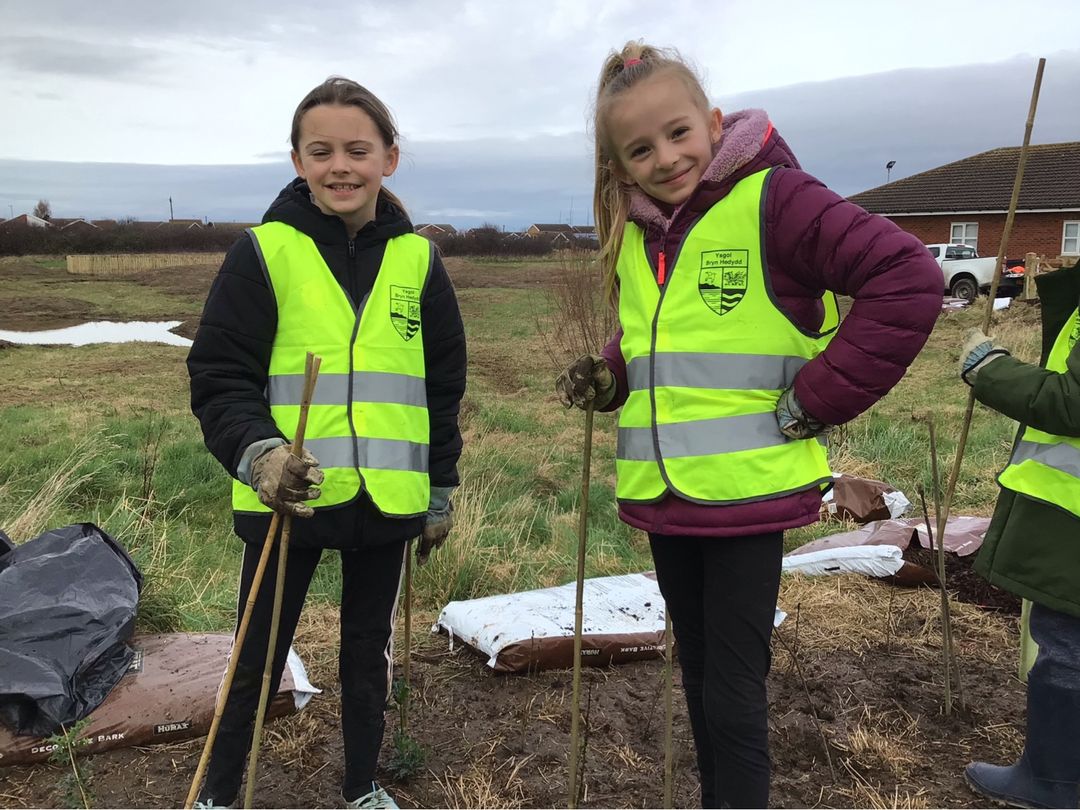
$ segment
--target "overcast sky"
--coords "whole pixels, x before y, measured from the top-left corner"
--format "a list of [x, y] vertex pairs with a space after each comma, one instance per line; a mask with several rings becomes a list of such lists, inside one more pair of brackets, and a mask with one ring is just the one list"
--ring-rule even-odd
[[764, 106], [805, 167], [842, 194], [854, 193], [885, 182], [885, 161], [897, 160], [893, 180], [994, 147], [1020, 144], [1037, 56], [1048, 58], [1033, 142], [1080, 140], [1080, 3], [1075, 0], [957, 0], [758, 2], [754, 0], [590, 2], [586, 0], [438, 2], [434, 0], [325, 0], [309, 9], [294, 0], [189, 0], [179, 3], [61, 0], [32, 3], [0, 0], [0, 110], [0, 217], [28, 211], [39, 197], [49, 198], [55, 216], [167, 218], [170, 195], [178, 217], [255, 221], [291, 176], [287, 140], [292, 111], [306, 92], [330, 74], [346, 75], [368, 86], [393, 109], [402, 131], [405, 161], [391, 185], [406, 201], [414, 220], [473, 225], [486, 220], [516, 228], [534, 221], [586, 221], [592, 193], [591, 145], [585, 131], [597, 74], [605, 53], [634, 37], [677, 47], [697, 65], [712, 99], [724, 110]]

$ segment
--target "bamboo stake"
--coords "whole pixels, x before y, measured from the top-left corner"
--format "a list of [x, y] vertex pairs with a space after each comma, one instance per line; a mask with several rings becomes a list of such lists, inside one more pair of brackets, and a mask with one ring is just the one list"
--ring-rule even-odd
[[[278, 564], [273, 607], [260, 695], [256, 716], [251, 750], [249, 758], [244, 806], [246, 810], [252, 807], [253, 802], [261, 737], [271, 686], [272, 672], [276, 649], [283, 595], [289, 541], [293, 516], [287, 513], [282, 520], [282, 534], [279, 546]], [[292, 445], [292, 456], [301, 457], [308, 412], [322, 359], [308, 351], [305, 366], [305, 383], [296, 433]]]
[[245, 810], [249, 810], [253, 804], [258, 758], [261, 742], [262, 732], [268, 701], [279, 626], [289, 542], [292, 522], [290, 513], [283, 517], [283, 528], [278, 550], [278, 559], [273, 606], [262, 681], [258, 706], [256, 711], [252, 744], [249, 756], [244, 805]]
[[401, 733], [407, 733], [408, 725], [408, 713], [411, 690], [411, 639], [412, 617], [413, 577], [412, 540], [406, 542], [404, 611], [404, 645], [405, 651], [403, 665], [403, 675], [405, 687], [402, 693], [402, 698], [398, 708]]
[[[280, 523], [281, 515], [274, 512], [262, 549], [239, 626], [230, 653], [226, 672], [216, 700], [215, 712], [194, 777], [184, 804], [184, 810], [191, 810], [197, 796], [199, 786], [204, 776], [219, 728], [225, 704], [229, 695], [237, 666], [239, 653], [244, 643], [257, 596]], [[306, 428], [307, 410], [302, 407], [298, 425], [298, 433]]]
[[274, 513], [266, 536], [240, 623], [229, 656], [226, 672], [218, 692], [214, 715], [194, 777], [184, 804], [184, 810], [191, 810], [197, 797], [198, 789], [202, 781], [219, 728], [227, 698], [231, 690], [240, 651], [243, 645], [253, 611], [256, 595], [261, 585], [269, 557], [277, 535], [281, 515]]
[[[1046, 60], [1040, 57], [1038, 64], [1029, 110], [1008, 212], [1003, 232], [993, 279], [982, 326], [983, 333], [987, 332], [990, 326], [994, 302], [999, 284], [1009, 239], [1015, 216], [1040, 89]], [[975, 399], [973, 386], [969, 392], [965, 415], [949, 480], [938, 521], [938, 536], [943, 536], [953, 499], [973, 416]]]
[[573, 673], [570, 759], [569, 764], [569, 788], [568, 807], [572, 810], [578, 806], [578, 772], [580, 751], [579, 736], [580, 714], [581, 658], [583, 613], [583, 597], [588, 511], [588, 507], [594, 408], [593, 401], [589, 399], [585, 411], [585, 421], [581, 499], [579, 510], [574, 639], [573, 650]]
[[664, 742], [664, 787], [663, 808], [673, 808], [673, 652], [673, 633], [670, 613], [665, 605], [665, 708], [666, 727]]

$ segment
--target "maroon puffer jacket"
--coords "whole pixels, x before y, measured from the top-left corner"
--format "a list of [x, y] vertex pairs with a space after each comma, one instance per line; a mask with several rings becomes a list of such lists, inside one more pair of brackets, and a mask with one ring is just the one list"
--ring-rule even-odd
[[[826, 350], [801, 369], [794, 382], [795, 392], [804, 409], [823, 423], [836, 426], [852, 419], [885, 395], [896, 384], [924, 345], [940, 311], [942, 292], [941, 270], [920, 241], [882, 217], [872, 215], [833, 192], [799, 167], [797, 160], [761, 110], [745, 110], [724, 117], [724, 134], [711, 164], [689, 200], [672, 212], [635, 189], [630, 218], [646, 230], [646, 244], [654, 265], [660, 249], [671, 256], [693, 221], [728, 193], [736, 182], [765, 168], [776, 167], [769, 181], [764, 209], [766, 273], [781, 306], [792, 321], [810, 330], [819, 327], [823, 316], [821, 297], [828, 290], [854, 298], [853, 306]], [[653, 504], [620, 503], [620, 517], [628, 524], [651, 533], [704, 536], [742, 536], [793, 528], [817, 521], [821, 496], [816, 489], [755, 503], [710, 506], [691, 503], [669, 493]], [[604, 410], [614, 410], [625, 402], [628, 391], [619, 330], [602, 352], [617, 381], [617, 395]]]

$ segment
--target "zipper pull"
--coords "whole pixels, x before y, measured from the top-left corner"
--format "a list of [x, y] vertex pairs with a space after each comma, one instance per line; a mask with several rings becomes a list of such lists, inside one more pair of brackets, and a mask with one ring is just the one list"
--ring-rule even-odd
[[348, 256], [351, 258], [355, 258], [355, 244], [354, 240], [349, 239], [347, 244], [348, 248]]
[[659, 251], [658, 258], [657, 281], [658, 285], [663, 286], [666, 280], [666, 269], [665, 252]]

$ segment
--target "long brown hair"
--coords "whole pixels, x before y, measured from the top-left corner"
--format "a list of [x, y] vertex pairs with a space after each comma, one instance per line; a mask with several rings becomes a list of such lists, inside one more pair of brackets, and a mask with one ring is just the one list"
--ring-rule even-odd
[[630, 198], [627, 186], [620, 182], [610, 166], [619, 160], [608, 130], [606, 116], [613, 99], [639, 82], [661, 72], [670, 72], [684, 81], [692, 95], [705, 111], [710, 107], [700, 79], [676, 51], [654, 47], [639, 41], [629, 41], [620, 51], [612, 51], [605, 60], [599, 79], [594, 120], [596, 162], [594, 196], [594, 215], [607, 296], [610, 303], [616, 306], [617, 290], [616, 268], [622, 245], [624, 226], [629, 216]]
[[[294, 151], [299, 153], [300, 130], [303, 117], [309, 110], [322, 105], [330, 105], [355, 106], [367, 114], [376, 125], [385, 146], [389, 148], [398, 142], [400, 134], [391, 114], [385, 104], [366, 88], [352, 80], [339, 76], [331, 76], [308, 93], [297, 107], [292, 120], [290, 140]], [[379, 193], [384, 198], [395, 205], [407, 216], [405, 207], [399, 198], [383, 185]]]

